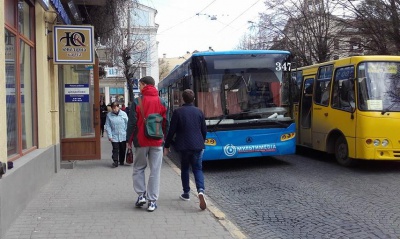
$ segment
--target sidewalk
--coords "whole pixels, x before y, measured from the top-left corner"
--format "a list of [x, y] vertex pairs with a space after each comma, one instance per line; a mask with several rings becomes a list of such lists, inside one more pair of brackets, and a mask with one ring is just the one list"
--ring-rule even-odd
[[[160, 196], [158, 202], [158, 208], [153, 212], [146, 211], [147, 205], [139, 209], [134, 206], [137, 196], [132, 189], [132, 166], [127, 165], [116, 168], [111, 168], [111, 145], [106, 138], [101, 138], [102, 160], [77, 161], [73, 169], [62, 169], [39, 193], [30, 203], [6, 233], [4, 239], [24, 238], [91, 238], [95, 239], [104, 238], [214, 238], [246, 238], [234, 225], [224, 218], [224, 214], [214, 206], [211, 199], [207, 197], [208, 207], [204, 212], [199, 209], [197, 195], [192, 193], [190, 201], [182, 201], [179, 197], [181, 190], [179, 171], [167, 157], [164, 158], [161, 174]], [[195, 188], [192, 181], [191, 188]], [[146, 170], [146, 179], [149, 174]]]

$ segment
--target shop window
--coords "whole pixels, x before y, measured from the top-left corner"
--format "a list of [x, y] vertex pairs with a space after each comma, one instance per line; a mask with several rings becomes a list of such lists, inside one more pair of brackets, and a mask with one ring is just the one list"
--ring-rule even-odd
[[5, 17], [5, 22], [10, 26], [15, 26], [15, 7], [15, 1], [13, 0], [5, 0], [5, 7], [4, 11]]
[[17, 80], [16, 67], [16, 36], [6, 29], [5, 31], [6, 53], [6, 104], [7, 126], [7, 144], [8, 156], [12, 155], [17, 154], [18, 150], [18, 115], [16, 93]]
[[18, 29], [20, 33], [26, 37], [26, 38], [31, 39], [32, 20], [31, 16], [32, 14], [31, 12], [32, 10], [29, 5], [25, 2], [21, 0], [19, 0], [18, 5]]
[[125, 102], [124, 95], [124, 88], [109, 88], [110, 102], [119, 102], [121, 104]]
[[33, 48], [32, 48], [21, 40], [20, 50], [20, 54], [21, 58], [19, 62], [20, 62], [20, 89], [21, 93], [20, 100], [21, 104], [22, 130], [22, 149], [30, 148], [34, 146], [33, 127], [34, 118], [33, 117], [33, 102], [29, 99], [33, 99], [32, 82], [33, 75], [32, 62]]
[[5, 36], [5, 68], [6, 78], [5, 82], [6, 94], [6, 111], [7, 133], [7, 156], [12, 160], [16, 159], [25, 151], [34, 148], [37, 144], [37, 133], [35, 129], [37, 122], [35, 114], [36, 110], [35, 69], [32, 67], [35, 65], [34, 42], [26, 39], [32, 39], [34, 16], [34, 7], [30, 1], [17, 0], [19, 1], [5, 0], [5, 10], [6, 14], [5, 19], [6, 23]]

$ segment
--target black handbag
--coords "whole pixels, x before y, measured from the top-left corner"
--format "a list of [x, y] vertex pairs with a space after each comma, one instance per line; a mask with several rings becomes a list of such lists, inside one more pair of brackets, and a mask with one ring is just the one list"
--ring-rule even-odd
[[128, 149], [126, 155], [126, 163], [128, 164], [132, 164], [133, 162], [133, 154], [132, 149]]

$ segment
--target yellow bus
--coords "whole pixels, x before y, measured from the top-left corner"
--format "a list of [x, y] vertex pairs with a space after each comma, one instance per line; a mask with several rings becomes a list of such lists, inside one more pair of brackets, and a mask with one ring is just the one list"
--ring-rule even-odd
[[294, 112], [297, 136], [297, 145], [302, 146], [329, 153], [334, 154], [338, 163], [344, 166], [350, 166], [357, 160], [400, 160], [400, 56], [382, 56], [355, 56], [299, 68], [292, 71]]

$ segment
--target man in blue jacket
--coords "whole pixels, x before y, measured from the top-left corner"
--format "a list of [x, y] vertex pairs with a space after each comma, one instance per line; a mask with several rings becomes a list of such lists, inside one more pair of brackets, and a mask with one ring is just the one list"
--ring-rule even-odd
[[164, 155], [168, 154], [172, 139], [176, 134], [174, 148], [176, 150], [180, 153], [181, 165], [181, 177], [183, 192], [180, 197], [183, 200], [190, 200], [189, 171], [191, 165], [195, 180], [196, 186], [200, 203], [200, 208], [205, 211], [206, 207], [206, 202], [204, 192], [205, 188], [204, 183], [204, 177], [202, 169], [202, 157], [205, 146], [204, 142], [205, 142], [207, 130], [204, 115], [202, 111], [193, 105], [194, 99], [194, 91], [187, 89], [182, 93], [182, 97], [185, 103], [179, 108], [174, 111], [170, 122], [170, 126], [164, 146]]

